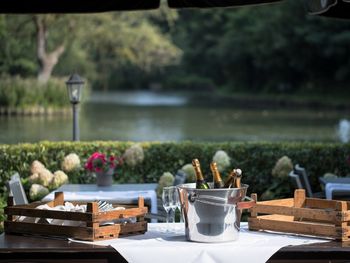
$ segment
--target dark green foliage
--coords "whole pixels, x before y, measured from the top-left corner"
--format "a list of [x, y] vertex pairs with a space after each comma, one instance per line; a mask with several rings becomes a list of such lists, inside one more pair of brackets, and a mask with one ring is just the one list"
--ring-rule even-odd
[[[292, 159], [294, 165], [298, 163], [306, 168], [310, 176], [310, 180], [315, 190], [319, 190], [318, 177], [328, 172], [334, 173], [340, 176], [350, 175], [350, 165], [348, 161], [350, 154], [350, 144], [316, 143], [236, 143], [232, 142], [220, 143], [194, 143], [190, 142], [174, 143], [151, 143], [146, 142], [141, 143], [145, 156], [143, 163], [134, 167], [129, 167], [125, 165], [119, 170], [114, 180], [118, 183], [156, 183], [164, 172], [174, 173], [185, 164], [190, 163], [193, 158], [198, 158], [202, 165], [202, 169], [208, 180], [211, 180], [209, 164], [217, 150], [225, 150], [232, 159], [232, 163], [230, 168], [237, 167], [241, 168], [243, 172], [243, 182], [249, 185], [248, 193], [258, 193], [259, 197], [263, 194], [270, 198], [282, 198], [292, 196], [292, 189], [288, 187], [289, 182], [287, 178], [279, 179], [271, 176], [271, 172], [278, 159], [285, 155]], [[68, 153], [78, 153], [83, 166], [89, 156], [95, 151], [120, 156], [134, 143], [128, 142], [97, 142], [42, 142], [34, 144], [0, 145], [0, 222], [4, 220], [2, 211], [7, 193], [5, 184], [16, 170], [25, 182], [30, 173], [30, 165], [35, 160], [41, 161], [49, 170], [54, 171], [60, 169], [61, 162]], [[92, 183], [82, 167], [80, 170], [69, 174], [70, 183]], [[224, 179], [228, 173], [227, 171], [223, 175]]]
[[[237, 167], [241, 168], [243, 172], [243, 181], [250, 185], [249, 192], [256, 192], [260, 194], [267, 190], [276, 179], [271, 176], [271, 171], [278, 159], [285, 155], [291, 158], [294, 164], [298, 163], [306, 168], [310, 175], [311, 182], [314, 187], [318, 187], [318, 177], [327, 172], [331, 172], [341, 176], [350, 175], [350, 166], [346, 161], [350, 153], [350, 144], [315, 143], [203, 143], [181, 142], [183, 143], [141, 143], [145, 154], [145, 158], [142, 164], [132, 167], [125, 165], [119, 170], [115, 180], [120, 183], [129, 183], [158, 182], [160, 176], [165, 172], [175, 173], [185, 164], [190, 163], [193, 158], [199, 158], [204, 173], [210, 181], [211, 179], [209, 164], [217, 150], [225, 150], [232, 159], [232, 164], [230, 168]], [[43, 142], [35, 144], [0, 145], [0, 196], [6, 195], [5, 183], [16, 170], [24, 179], [30, 175], [30, 164], [35, 160], [41, 161], [49, 170], [54, 171], [59, 169], [64, 156], [70, 153], [77, 153], [80, 157], [83, 165], [87, 159], [94, 151], [121, 156], [127, 148], [131, 146], [132, 142], [81, 142], [77, 143], [65, 142]], [[86, 172], [82, 169], [69, 176], [71, 183], [85, 183]], [[224, 179], [228, 172], [227, 170], [223, 175]]]

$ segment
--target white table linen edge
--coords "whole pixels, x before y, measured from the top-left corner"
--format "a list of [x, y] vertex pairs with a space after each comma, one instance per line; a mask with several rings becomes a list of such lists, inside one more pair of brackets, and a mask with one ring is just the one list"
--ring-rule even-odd
[[[241, 262], [258, 263], [265, 262], [275, 253], [281, 248], [290, 245], [302, 245], [329, 241], [329, 240], [278, 233], [279, 234], [262, 231], [249, 231], [246, 222], [242, 222], [238, 240], [222, 243], [203, 243], [186, 241], [183, 223], [176, 223], [167, 227], [167, 223], [148, 223], [148, 230], [145, 234], [101, 241], [91, 242], [71, 240], [75, 242], [80, 242], [97, 245], [111, 246], [119, 252], [128, 262], [133, 263], [141, 262], [150, 263], [165, 262], [169, 263], [188, 262], [213, 263], [226, 262]], [[171, 232], [166, 232], [169, 228]]]

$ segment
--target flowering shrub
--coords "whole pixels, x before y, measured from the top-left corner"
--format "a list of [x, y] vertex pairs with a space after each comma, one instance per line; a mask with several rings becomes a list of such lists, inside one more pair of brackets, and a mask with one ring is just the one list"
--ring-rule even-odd
[[160, 196], [161, 196], [162, 192], [164, 187], [171, 186], [173, 185], [174, 181], [174, 176], [173, 174], [169, 172], [164, 172], [166, 173], [163, 173], [159, 180], [159, 181], [157, 189], [157, 195]]
[[134, 144], [136, 145], [133, 145], [125, 151], [124, 155], [123, 156], [124, 159], [126, 164], [131, 167], [134, 167], [139, 164], [143, 162], [144, 158], [144, 154], [143, 149], [139, 144]]
[[102, 172], [106, 172], [113, 168], [113, 171], [116, 167], [122, 165], [123, 161], [121, 157], [116, 157], [112, 155], [108, 157], [104, 154], [98, 152], [94, 152], [88, 159], [85, 165], [85, 169], [91, 172], [98, 172], [96, 173]]
[[48, 194], [49, 194], [49, 189], [43, 186], [44, 185], [36, 184], [32, 184], [29, 191], [29, 196], [31, 200], [38, 200], [42, 198]]
[[78, 155], [74, 153], [71, 153], [66, 156], [65, 155], [63, 162], [62, 160], [61, 166], [62, 170], [66, 172], [70, 172], [80, 168], [80, 159]]
[[293, 170], [293, 164], [290, 158], [286, 156], [283, 156], [278, 160], [272, 170], [272, 174], [273, 176], [281, 179], [283, 178], [287, 178], [288, 174]]
[[213, 162], [216, 162], [218, 170], [221, 172], [222, 172], [229, 167], [230, 167], [231, 163], [230, 158], [226, 152], [222, 150], [220, 150], [216, 152], [213, 157]]
[[50, 188], [55, 189], [68, 182], [68, 177], [63, 171], [57, 170], [59, 171], [54, 172], [54, 176], [49, 186]]
[[45, 169], [45, 167], [40, 161], [36, 160], [32, 162], [31, 167], [31, 174], [39, 174], [40, 171], [44, 169]]

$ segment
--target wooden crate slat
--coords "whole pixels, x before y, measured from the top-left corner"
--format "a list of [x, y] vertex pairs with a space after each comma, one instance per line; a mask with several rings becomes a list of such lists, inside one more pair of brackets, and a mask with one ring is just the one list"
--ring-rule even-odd
[[117, 210], [105, 212], [101, 212], [97, 214], [93, 214], [93, 216], [92, 220], [96, 222], [98, 222], [115, 219], [118, 218], [123, 218], [140, 216], [144, 215], [147, 213], [148, 209], [147, 207], [142, 207], [144, 208], [131, 208], [123, 210]]
[[306, 198], [305, 207], [313, 208], [328, 209], [337, 209], [339, 201], [340, 202], [342, 201], [330, 200], [314, 198]]
[[8, 233], [27, 234], [31, 234], [49, 236], [56, 236], [76, 238], [80, 239], [87, 240], [93, 235], [93, 229], [87, 227], [69, 226], [65, 226], [45, 224], [32, 223], [16, 222], [4, 221], [5, 228], [5, 232]]
[[121, 225], [121, 230], [120, 234], [124, 236], [127, 235], [134, 233], [145, 233], [147, 230], [147, 223], [146, 221], [143, 221], [135, 223], [135, 226], [127, 225], [129, 224]]
[[253, 211], [258, 213], [288, 215], [293, 215], [296, 217], [300, 217], [305, 219], [309, 219], [318, 221], [319, 220], [332, 222], [337, 221], [344, 221], [343, 215], [336, 211], [317, 209], [299, 208], [280, 206], [276, 205], [270, 206], [266, 205], [262, 205], [259, 203], [258, 205], [252, 208]]
[[342, 238], [341, 231], [336, 229], [337, 228], [333, 225], [319, 224], [300, 221], [282, 221], [270, 219], [260, 218], [248, 218], [249, 226], [249, 230], [267, 230], [281, 232], [310, 235], [315, 236], [320, 236], [332, 238], [341, 239]]
[[6, 207], [5, 209], [5, 213], [9, 215], [16, 215], [20, 216], [37, 217], [45, 218], [64, 219], [69, 220], [86, 221], [91, 221], [93, 217], [92, 213], [72, 212], [67, 211], [47, 210], [33, 208], [11, 207]]
[[260, 201], [259, 204], [264, 205], [279, 205], [293, 207], [294, 205], [294, 199], [292, 198], [285, 198], [287, 199], [272, 200], [264, 201]]

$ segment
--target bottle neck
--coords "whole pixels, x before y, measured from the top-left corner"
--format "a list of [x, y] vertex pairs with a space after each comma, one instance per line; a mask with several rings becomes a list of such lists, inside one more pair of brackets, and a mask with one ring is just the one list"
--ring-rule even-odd
[[200, 164], [198, 160], [199, 159], [194, 159], [192, 162], [192, 164], [194, 168], [196, 176], [196, 180], [199, 181], [203, 181], [204, 179], [200, 166]]
[[221, 176], [218, 170], [216, 163], [211, 163], [211, 169], [213, 176], [214, 183], [215, 182], [222, 181]]

